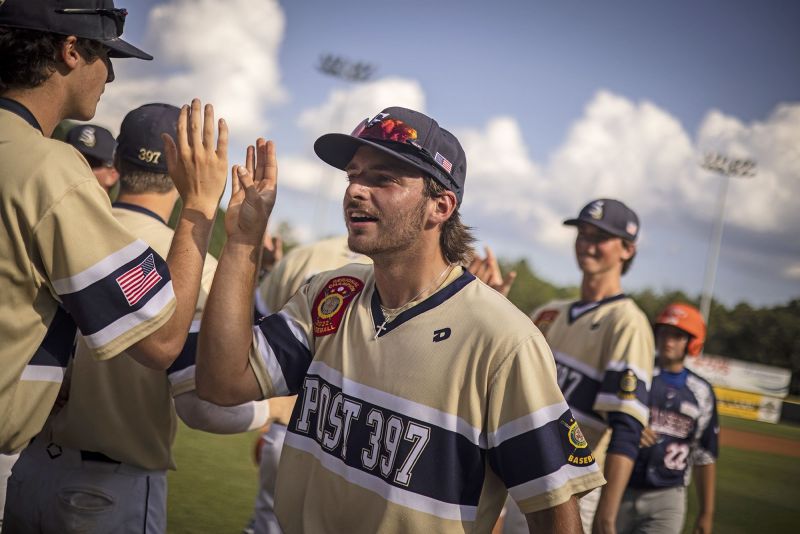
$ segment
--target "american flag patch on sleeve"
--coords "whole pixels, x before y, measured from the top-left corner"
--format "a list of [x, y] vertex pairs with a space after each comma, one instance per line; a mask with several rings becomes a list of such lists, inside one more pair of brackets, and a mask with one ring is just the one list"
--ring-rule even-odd
[[435, 153], [434, 159], [437, 163], [441, 165], [448, 173], [452, 173], [452, 163], [438, 152]]
[[140, 263], [115, 279], [121, 289], [129, 305], [132, 306], [138, 302], [142, 297], [162, 279], [155, 267], [155, 261], [152, 252]]

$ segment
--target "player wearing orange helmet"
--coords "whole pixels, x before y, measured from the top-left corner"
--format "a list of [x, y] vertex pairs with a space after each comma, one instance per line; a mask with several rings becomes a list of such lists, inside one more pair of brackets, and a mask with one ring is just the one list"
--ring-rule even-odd
[[700, 355], [706, 336], [706, 325], [699, 311], [689, 304], [676, 303], [668, 306], [658, 316], [654, 325], [657, 356], [657, 364], [650, 396], [650, 426], [644, 429], [641, 439], [641, 448], [618, 514], [617, 529], [619, 534], [638, 532], [659, 533], [676, 533], [682, 530], [685, 518], [686, 502], [686, 490], [693, 466], [699, 501], [699, 512], [693, 533], [711, 533], [713, 520], [715, 483], [715, 462], [718, 452], [718, 431], [716, 403], [711, 384], [683, 366], [686, 356]]

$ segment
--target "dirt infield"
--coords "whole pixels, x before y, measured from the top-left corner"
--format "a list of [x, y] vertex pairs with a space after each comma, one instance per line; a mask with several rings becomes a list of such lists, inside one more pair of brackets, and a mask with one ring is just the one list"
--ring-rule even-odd
[[759, 452], [789, 456], [794, 457], [800, 457], [800, 442], [791, 439], [769, 436], [765, 436], [761, 434], [727, 428], [720, 428], [720, 444], [724, 446]]

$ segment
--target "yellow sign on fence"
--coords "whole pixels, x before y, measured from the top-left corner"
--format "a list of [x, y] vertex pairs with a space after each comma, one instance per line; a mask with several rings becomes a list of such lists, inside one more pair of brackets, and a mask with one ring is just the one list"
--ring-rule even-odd
[[717, 405], [719, 414], [746, 419], [775, 423], [779, 421], [781, 412], [782, 400], [771, 396], [718, 387], [713, 387], [717, 398]]

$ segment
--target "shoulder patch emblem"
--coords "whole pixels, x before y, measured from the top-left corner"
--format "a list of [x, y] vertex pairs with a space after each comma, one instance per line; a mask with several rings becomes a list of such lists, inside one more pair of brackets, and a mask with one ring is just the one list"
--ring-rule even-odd
[[579, 426], [568, 410], [562, 416], [559, 422], [565, 439], [562, 443], [569, 464], [577, 466], [587, 466], [594, 463], [595, 459]]
[[556, 319], [559, 314], [559, 311], [554, 309], [541, 310], [533, 320], [536, 327], [544, 334], [546, 334], [549, 327]]
[[364, 284], [361, 280], [347, 275], [330, 279], [314, 300], [312, 311], [313, 331], [315, 338], [335, 333], [338, 329], [348, 305], [363, 288]]
[[620, 398], [629, 400], [635, 398], [635, 393], [637, 385], [637, 378], [633, 370], [627, 369], [620, 379], [618, 397]]

